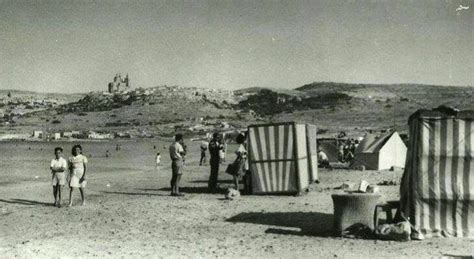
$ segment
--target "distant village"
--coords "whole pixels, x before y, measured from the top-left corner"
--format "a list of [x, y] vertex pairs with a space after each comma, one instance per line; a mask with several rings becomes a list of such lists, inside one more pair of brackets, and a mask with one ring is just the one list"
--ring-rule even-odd
[[35, 96], [26, 95], [18, 96], [14, 96], [10, 92], [5, 96], [0, 98], [0, 125], [8, 125], [15, 122], [15, 119], [28, 113], [44, 110], [56, 107], [60, 105], [65, 104], [65, 102], [54, 98], [48, 98], [46, 97], [42, 98]]
[[29, 138], [31, 140], [56, 140], [89, 139], [104, 140], [108, 139], [121, 138], [130, 138], [130, 134], [126, 133], [101, 133], [93, 131], [69, 131], [51, 132], [47, 132], [40, 130], [34, 130]]
[[[41, 130], [34, 130], [31, 134], [27, 135], [24, 134], [12, 135], [7, 139], [22, 139], [36, 141], [40, 141], [75, 140], [79, 139], [84, 140], [105, 140], [118, 139], [141, 138], [153, 138], [157, 136], [146, 132], [138, 130], [132, 130], [123, 132], [109, 131], [104, 131], [100, 132], [94, 131], [54, 131], [50, 132]], [[175, 131], [183, 132], [187, 132], [197, 136], [201, 136], [209, 139], [211, 135], [214, 131], [219, 131], [225, 136], [233, 136], [244, 130], [236, 125], [233, 125], [227, 122], [207, 123], [202, 123], [192, 125], [184, 123], [173, 126]], [[0, 140], [5, 139], [0, 136]]]
[[[53, 108], [62, 109], [68, 112], [81, 112], [85, 111], [92, 112], [117, 106], [117, 100], [124, 102], [138, 102], [149, 105], [164, 99], [171, 102], [176, 99], [194, 101], [202, 100], [218, 107], [225, 107], [236, 103], [245, 96], [237, 95], [231, 90], [210, 89], [206, 88], [171, 86], [159, 86], [151, 88], [141, 88], [131, 89], [131, 81], [128, 73], [124, 78], [118, 72], [107, 85], [106, 91], [88, 93], [81, 101], [68, 105], [63, 101], [51, 98], [40, 98], [33, 96], [11, 96], [11, 94], [0, 99], [0, 126], [15, 125], [15, 120], [19, 117], [31, 112], [45, 110]], [[0, 140], [16, 139], [38, 141], [74, 140], [76, 139], [107, 140], [121, 138], [152, 138], [156, 136], [144, 130], [133, 128], [120, 130], [116, 129], [106, 129], [98, 131], [89, 130], [85, 131], [76, 131], [56, 129], [46, 129], [40, 127], [27, 134], [0, 134]], [[170, 130], [184, 132], [194, 136], [205, 136], [214, 131], [218, 131], [230, 135], [242, 130], [241, 126], [226, 122], [224, 118], [210, 120], [206, 117], [193, 117], [174, 124]], [[240, 111], [244, 117], [245, 112]]]

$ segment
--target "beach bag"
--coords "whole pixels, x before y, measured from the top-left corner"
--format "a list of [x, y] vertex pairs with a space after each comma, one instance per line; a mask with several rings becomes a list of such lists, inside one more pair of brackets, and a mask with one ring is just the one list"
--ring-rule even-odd
[[235, 161], [233, 163], [229, 164], [228, 165], [225, 171], [226, 173], [231, 175], [235, 175], [238, 169], [238, 163], [237, 165]]
[[229, 188], [229, 190], [228, 188], [225, 195], [225, 199], [232, 200], [237, 198], [240, 197], [240, 192], [237, 190], [233, 188]]
[[242, 170], [243, 164], [243, 160], [240, 156], [236, 158], [236, 159], [233, 163], [229, 164], [226, 169], [225, 172], [231, 175], [238, 175], [239, 171]]
[[403, 221], [395, 224], [386, 224], [380, 225], [376, 228], [375, 232], [378, 238], [382, 240], [408, 241], [410, 240], [411, 231], [411, 227], [409, 222], [407, 221]]

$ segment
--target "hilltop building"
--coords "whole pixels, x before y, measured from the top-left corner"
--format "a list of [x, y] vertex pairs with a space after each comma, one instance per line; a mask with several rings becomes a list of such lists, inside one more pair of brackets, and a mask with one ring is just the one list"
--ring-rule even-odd
[[113, 93], [122, 91], [129, 90], [130, 88], [130, 82], [128, 74], [127, 74], [125, 78], [123, 80], [120, 73], [117, 73], [113, 80], [113, 82], [109, 82], [108, 87], [108, 91], [109, 93]]

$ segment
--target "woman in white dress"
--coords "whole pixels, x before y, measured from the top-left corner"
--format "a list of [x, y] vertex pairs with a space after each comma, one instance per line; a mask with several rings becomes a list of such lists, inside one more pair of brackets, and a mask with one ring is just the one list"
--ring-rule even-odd
[[70, 189], [69, 202], [69, 206], [73, 206], [72, 205], [73, 192], [74, 188], [79, 188], [82, 200], [82, 205], [85, 205], [85, 188], [87, 183], [86, 178], [86, 165], [88, 161], [86, 156], [82, 155], [82, 149], [81, 145], [75, 145], [72, 149], [72, 157], [69, 158], [69, 164], [70, 178], [69, 183]]
[[247, 170], [246, 167], [247, 151], [244, 145], [245, 140], [245, 136], [243, 134], [239, 134], [236, 139], [237, 144], [240, 144], [235, 152], [236, 156], [236, 160], [234, 162], [234, 166], [233, 179], [235, 187], [235, 188], [238, 192], [239, 188], [239, 182], [245, 174]]

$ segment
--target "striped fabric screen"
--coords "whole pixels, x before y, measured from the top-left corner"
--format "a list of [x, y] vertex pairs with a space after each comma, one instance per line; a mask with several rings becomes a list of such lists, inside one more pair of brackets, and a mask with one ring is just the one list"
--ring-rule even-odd
[[257, 125], [249, 126], [249, 166], [252, 173], [252, 192], [256, 194], [273, 193], [296, 193], [309, 186], [309, 182], [306, 139], [306, 129], [304, 124], [282, 123], [283, 124], [261, 125]]
[[306, 127], [306, 138], [307, 146], [308, 162], [309, 180], [311, 183], [319, 179], [318, 176], [318, 164], [317, 143], [317, 129], [315, 125], [307, 124]]
[[298, 191], [309, 186], [309, 181], [310, 179], [308, 159], [306, 136], [306, 124], [295, 124], [294, 126], [296, 131], [295, 138], [295, 145], [296, 149], [295, 156], [297, 165], [296, 168], [296, 176], [298, 183], [297, 188], [298, 186]]
[[473, 158], [474, 138], [474, 121], [449, 117], [424, 117], [419, 115], [410, 119], [410, 143], [407, 162], [401, 186], [401, 209], [410, 219], [415, 228], [427, 237], [435, 236], [474, 237], [474, 162]]

